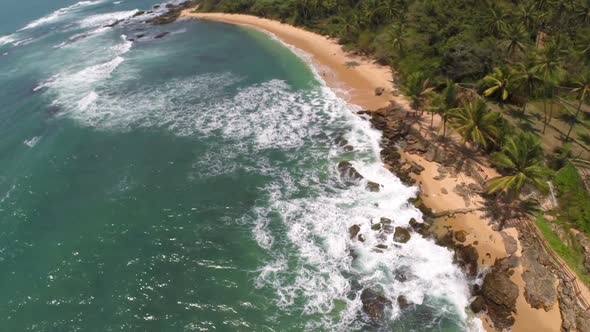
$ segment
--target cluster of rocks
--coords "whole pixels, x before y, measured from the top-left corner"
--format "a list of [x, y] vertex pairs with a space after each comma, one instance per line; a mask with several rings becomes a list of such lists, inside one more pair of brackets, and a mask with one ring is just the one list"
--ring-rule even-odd
[[[562, 320], [561, 331], [590, 331], [590, 313], [580, 306], [573, 279], [561, 269], [555, 268], [538, 243], [529, 237], [523, 236], [521, 231], [520, 241], [523, 248], [523, 265], [524, 269], [523, 278], [526, 282], [525, 293], [525, 297], [530, 304], [535, 308], [551, 309], [557, 298]], [[556, 232], [564, 244], [571, 246], [574, 241], [560, 225], [553, 224]], [[579, 233], [574, 237], [585, 250], [584, 245], [588, 245], [586, 237], [583, 234]], [[557, 280], [555, 279], [559, 279], [559, 283], [557, 287], [557, 292], [553, 287]], [[588, 268], [587, 263], [588, 261], [586, 257], [585, 263], [585, 267]]]
[[496, 329], [502, 330], [510, 328], [514, 324], [515, 320], [512, 313], [516, 312], [516, 301], [519, 295], [519, 287], [510, 279], [514, 272], [513, 268], [517, 266], [518, 262], [515, 257], [507, 257], [502, 259], [497, 260], [489, 273], [485, 277], [482, 285], [480, 289], [476, 288], [473, 292], [477, 295], [475, 299], [471, 304], [471, 308], [473, 312], [479, 312], [486, 309], [489, 316], [492, 320]]
[[[173, 4], [169, 3], [164, 6], [168, 10], [161, 15], [159, 15], [146, 21], [146, 23], [157, 25], [167, 24], [176, 21], [180, 16], [183, 10], [196, 6], [197, 1], [193, 0], [188, 0], [177, 4]], [[161, 6], [155, 4], [154, 9], [159, 9]]]
[[415, 174], [419, 175], [424, 171], [423, 167], [413, 162], [403, 159], [400, 153], [400, 147], [407, 153], [420, 155], [429, 161], [434, 161], [444, 165], [452, 166], [457, 160], [455, 156], [443, 149], [441, 149], [424, 138], [416, 128], [412, 127], [410, 123], [406, 120], [406, 112], [399, 106], [394, 104], [376, 111], [362, 111], [358, 113], [361, 115], [368, 115], [374, 128], [380, 130], [383, 134], [382, 143], [381, 158], [391, 172], [395, 173], [405, 185], [413, 185], [415, 182], [411, 175]]

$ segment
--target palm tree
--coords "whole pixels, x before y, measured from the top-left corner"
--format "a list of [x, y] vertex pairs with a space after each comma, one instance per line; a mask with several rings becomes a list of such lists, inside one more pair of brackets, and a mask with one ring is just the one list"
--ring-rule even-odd
[[534, 2], [531, 2], [527, 4], [523, 4], [519, 5], [518, 10], [518, 20], [530, 31], [534, 31], [537, 20], [537, 10], [536, 6]]
[[525, 52], [525, 45], [530, 40], [530, 36], [525, 26], [521, 23], [522, 24], [510, 24], [504, 27], [502, 31], [503, 38], [505, 39], [506, 51], [511, 57], [512, 61], [516, 61], [516, 56], [518, 52], [523, 53]]
[[574, 119], [571, 124], [565, 139], [566, 143], [569, 140], [571, 133], [581, 111], [583, 102], [590, 96], [590, 70], [587, 69], [584, 74], [581, 75], [578, 81], [576, 81], [575, 86], [572, 90], [572, 92], [577, 94], [579, 102], [576, 112], [574, 116]]
[[487, 187], [489, 193], [503, 193], [508, 200], [518, 199], [524, 187], [529, 187], [545, 194], [548, 190], [547, 180], [549, 172], [543, 161], [543, 150], [540, 142], [532, 133], [521, 132], [515, 137], [507, 137], [500, 152], [492, 153], [491, 158], [492, 162], [499, 168], [503, 175], [497, 177], [492, 179], [488, 182]]
[[498, 97], [503, 102], [507, 100], [511, 92], [512, 76], [509, 70], [503, 70], [500, 68], [494, 68], [493, 73], [485, 76], [483, 80], [484, 84], [488, 87], [484, 92], [485, 97], [489, 97], [493, 95]]
[[485, 23], [491, 34], [498, 34], [502, 32], [506, 27], [506, 20], [508, 16], [492, 1], [488, 3], [488, 7], [486, 13]]
[[574, 10], [577, 18], [578, 17], [582, 22], [582, 23], [586, 24], [590, 23], [590, 0], [581, 0], [577, 5], [576, 3]]
[[525, 62], [518, 63], [515, 67], [514, 71], [515, 79], [523, 90], [525, 97], [522, 113], [524, 116], [529, 101], [533, 96], [538, 87], [543, 81], [536, 70], [535, 65], [531, 58], [528, 58], [523, 61]]
[[458, 108], [460, 103], [459, 86], [451, 80], [447, 80], [445, 89], [442, 92], [442, 100], [444, 108], [441, 113], [441, 117], [443, 122], [443, 137], [446, 137], [447, 122], [448, 122], [451, 110]]
[[429, 93], [433, 92], [433, 88], [428, 85], [430, 85], [429, 81], [422, 72], [415, 72], [408, 76], [406, 82], [403, 86], [403, 92], [410, 98], [411, 102], [411, 106], [414, 110], [418, 111], [422, 111], [422, 108]]
[[[554, 88], [560, 80], [563, 70], [561, 64], [562, 57], [561, 57], [559, 45], [554, 40], [546, 45], [542, 52], [539, 56], [536, 61], [535, 69], [543, 78], [545, 94], [549, 94], [551, 102], [551, 111], [552, 113], [554, 94]], [[547, 114], [547, 103], [546, 98], [543, 100], [544, 108], [544, 124], [543, 133], [545, 133], [546, 127], [552, 115], [551, 113], [548, 119]]]
[[485, 150], [492, 145], [497, 145], [499, 139], [501, 135], [501, 116], [499, 113], [490, 111], [486, 104], [481, 98], [476, 101], [468, 103], [462, 107], [456, 108], [451, 111], [450, 119], [451, 123], [463, 138], [463, 142], [469, 142], [473, 144], [477, 147], [482, 146]]

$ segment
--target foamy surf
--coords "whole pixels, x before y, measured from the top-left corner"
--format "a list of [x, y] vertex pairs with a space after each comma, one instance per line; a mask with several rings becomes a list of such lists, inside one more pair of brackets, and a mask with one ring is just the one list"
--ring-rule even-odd
[[55, 22], [61, 19], [65, 15], [72, 12], [84, 7], [100, 4], [102, 0], [96, 1], [81, 1], [77, 3], [67, 7], [61, 8], [55, 11], [48, 15], [33, 21], [17, 31], [22, 31], [32, 29], [46, 24]]

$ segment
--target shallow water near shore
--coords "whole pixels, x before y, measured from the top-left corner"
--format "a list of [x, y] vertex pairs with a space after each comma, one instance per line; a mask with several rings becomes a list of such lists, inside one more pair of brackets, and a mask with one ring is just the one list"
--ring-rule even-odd
[[[0, 28], [0, 136], [0, 325], [8, 331], [208, 331], [359, 330], [440, 331], [480, 330], [480, 323], [468, 313], [469, 285], [449, 251], [414, 233], [408, 244], [394, 244], [391, 235], [381, 239], [370, 226], [386, 216], [397, 226], [407, 226], [411, 218], [421, 219], [421, 213], [407, 202], [417, 193], [384, 169], [378, 158], [380, 133], [323, 84], [310, 66], [286, 46], [262, 32], [215, 22], [181, 20], [166, 26], [149, 26], [133, 14], [155, 4], [149, 0], [99, 1], [58, 1], [32, 8], [11, 0]], [[374, 326], [363, 316], [360, 295], [367, 287], [383, 294], [394, 303], [382, 326]], [[365, 178], [382, 184], [381, 192], [368, 192], [365, 180], [351, 186], [342, 182], [336, 164], [349, 159]], [[349, 226], [360, 225], [365, 242], [348, 239]], [[402, 311], [396, 302], [400, 294], [415, 304]], [[353, 152], [341, 147], [342, 137], [354, 148]], [[105, 26], [118, 19], [129, 19], [113, 28]], [[377, 244], [387, 245], [387, 249], [375, 251]]]

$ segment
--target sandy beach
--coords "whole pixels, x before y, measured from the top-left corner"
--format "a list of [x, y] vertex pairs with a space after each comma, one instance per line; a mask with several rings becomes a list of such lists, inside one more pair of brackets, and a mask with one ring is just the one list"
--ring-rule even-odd
[[[328, 85], [341, 97], [351, 103], [357, 105], [366, 110], [372, 110], [387, 106], [393, 97], [391, 93], [392, 81], [392, 74], [389, 67], [376, 64], [370, 59], [345, 52], [335, 40], [295, 27], [275, 21], [247, 15], [215, 13], [193, 13], [190, 9], [182, 12], [182, 17], [191, 17], [224, 22], [253, 27], [273, 34], [284, 42], [297, 48], [309, 54], [313, 63]], [[385, 88], [384, 93], [380, 96], [376, 96], [374, 90], [378, 88]], [[400, 103], [406, 102], [402, 99], [398, 98]], [[354, 62], [354, 66], [346, 65]]]
[[[225, 22], [253, 27], [273, 34], [283, 41], [311, 55], [313, 63], [322, 75], [329, 86], [336, 91], [346, 90], [341, 96], [350, 102], [368, 110], [375, 110], [389, 105], [392, 100], [409, 110], [407, 100], [392, 95], [392, 73], [388, 67], [375, 64], [371, 60], [346, 53], [336, 41], [314, 33], [279, 22], [247, 15], [212, 13], [196, 13], [186, 10], [182, 16]], [[456, 210], [479, 205], [477, 197], [470, 204], [452, 190], [459, 184], [475, 183], [475, 180], [461, 173], [441, 180], [433, 179], [439, 175], [438, 169], [440, 165], [435, 162], [429, 162], [418, 155], [407, 155], [403, 157], [424, 167], [424, 171], [415, 178], [420, 187], [425, 204], [435, 211]], [[478, 250], [481, 265], [491, 267], [496, 259], [508, 256], [502, 235], [493, 229], [483, 217], [481, 211], [444, 218], [438, 221], [436, 227], [451, 229], [455, 231], [465, 231], [468, 235], [464, 245], [471, 244]], [[515, 270], [512, 280], [519, 285], [520, 291], [517, 303], [516, 323], [512, 330], [517, 332], [522, 331], [559, 331], [561, 326], [561, 318], [557, 302], [549, 312], [533, 309], [525, 300], [521, 266]], [[485, 327], [489, 331], [495, 331], [490, 325], [486, 315], [480, 315]], [[512, 228], [505, 231], [513, 238], [518, 239], [517, 229]], [[496, 174], [492, 168], [483, 168], [486, 175], [491, 178]], [[386, 92], [381, 96], [375, 96], [375, 88], [386, 88]], [[359, 64], [353, 67], [345, 65], [351, 60]], [[521, 248], [519, 244], [515, 255], [519, 257]]]

